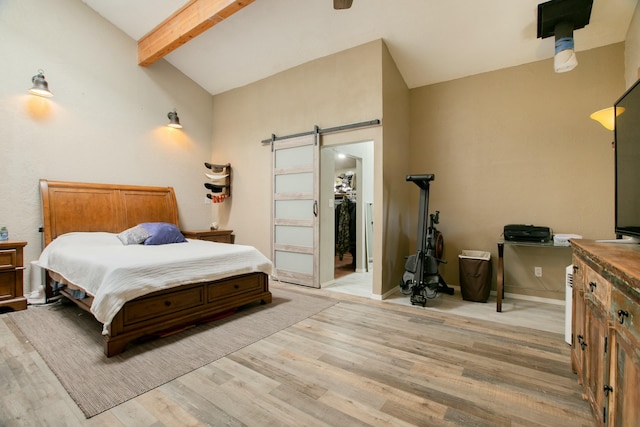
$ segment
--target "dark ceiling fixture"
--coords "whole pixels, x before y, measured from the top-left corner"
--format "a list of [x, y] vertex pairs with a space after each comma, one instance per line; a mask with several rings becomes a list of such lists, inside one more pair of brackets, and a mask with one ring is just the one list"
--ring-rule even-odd
[[555, 45], [554, 68], [557, 73], [569, 71], [577, 66], [577, 61], [574, 50], [573, 31], [584, 27], [589, 23], [593, 0], [552, 0], [538, 5], [538, 13], [537, 38], [546, 38], [555, 35]]
[[333, 0], [334, 8], [334, 9], [339, 10], [344, 9], [348, 9], [352, 6], [353, 0]]

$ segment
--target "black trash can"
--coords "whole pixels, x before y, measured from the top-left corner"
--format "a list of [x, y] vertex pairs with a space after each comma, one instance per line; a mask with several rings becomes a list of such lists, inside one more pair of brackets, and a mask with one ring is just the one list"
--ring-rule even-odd
[[463, 300], [477, 302], [487, 302], [490, 293], [492, 272], [490, 258], [490, 252], [467, 250], [463, 250], [461, 255], [459, 255], [459, 276], [461, 293]]

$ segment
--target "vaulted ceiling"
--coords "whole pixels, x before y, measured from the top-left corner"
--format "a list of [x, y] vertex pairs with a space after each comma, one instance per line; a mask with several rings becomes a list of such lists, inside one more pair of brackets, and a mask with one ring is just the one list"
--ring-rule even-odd
[[[554, 55], [554, 38], [537, 39], [537, 7], [541, 0], [354, 0], [351, 9], [334, 10], [332, 0], [93, 0], [81, 0], [141, 45], [147, 35], [157, 28], [156, 37], [172, 40], [173, 45], [154, 52], [154, 45], [146, 51], [155, 55], [148, 58], [148, 64], [162, 57], [213, 95], [254, 82], [303, 63], [378, 39], [384, 39], [408, 87], [412, 88], [550, 58]], [[575, 46], [578, 52], [624, 41], [638, 0], [594, 0], [590, 22], [587, 26], [574, 32]], [[175, 13], [195, 2], [204, 2], [205, 10], [220, 9], [222, 13], [209, 15], [198, 12], [193, 17], [201, 27], [179, 39], [177, 25], [181, 25]], [[173, 16], [173, 22], [164, 21]], [[157, 27], [164, 22], [166, 28]]]

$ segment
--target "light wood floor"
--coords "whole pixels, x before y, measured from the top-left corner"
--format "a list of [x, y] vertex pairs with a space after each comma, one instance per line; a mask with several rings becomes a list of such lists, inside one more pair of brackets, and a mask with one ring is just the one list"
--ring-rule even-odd
[[[492, 294], [486, 303], [469, 302], [462, 299], [458, 286], [452, 285], [455, 291], [453, 296], [446, 294], [438, 294], [437, 299], [429, 300], [426, 308], [413, 306], [417, 309], [447, 313], [521, 326], [552, 332], [564, 334], [564, 324], [565, 320], [564, 301], [543, 300], [543, 303], [535, 299], [530, 300], [511, 297], [508, 293], [502, 304], [502, 312], [496, 312], [496, 297]], [[372, 299], [372, 271], [363, 273], [355, 273], [340, 277], [322, 289], [345, 294], [356, 295]], [[399, 291], [393, 294], [385, 297], [385, 302], [410, 306], [410, 298]]]
[[[340, 303], [295, 325], [90, 419], [86, 419], [36, 352], [3, 314], [0, 318], [0, 426], [316, 426], [587, 426], [594, 426], [588, 405], [582, 399], [575, 375], [570, 370], [569, 349], [560, 333], [510, 325], [516, 317], [540, 316], [534, 307], [502, 313], [499, 323], [481, 318], [457, 315], [453, 309], [443, 308], [448, 301], [433, 301], [434, 308], [413, 307], [399, 301], [395, 303], [377, 301], [346, 293], [293, 287], [301, 292], [318, 293], [340, 299]], [[495, 310], [495, 305], [475, 303], [475, 311]], [[564, 309], [559, 306], [549, 310], [555, 313]], [[273, 282], [272, 287], [292, 287]]]

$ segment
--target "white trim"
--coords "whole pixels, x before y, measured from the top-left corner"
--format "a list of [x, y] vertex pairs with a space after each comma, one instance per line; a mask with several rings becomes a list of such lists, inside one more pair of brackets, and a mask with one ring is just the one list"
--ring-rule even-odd
[[336, 283], [336, 281], [335, 279], [331, 279], [331, 280], [321, 283], [321, 288], [324, 288], [332, 285]]
[[[505, 297], [503, 300], [503, 304], [506, 298], [525, 300], [556, 305], [564, 306], [566, 301], [562, 300], [554, 299], [526, 295], [510, 293], [505, 293]], [[382, 295], [372, 294], [372, 299], [383, 300], [399, 291], [399, 286], [396, 286], [389, 291]], [[459, 294], [460, 290], [460, 287], [455, 285], [447, 285], [452, 288]], [[497, 295], [496, 291], [491, 290], [490, 295], [495, 296]]]
[[[539, 297], [520, 294], [510, 293], [505, 293], [505, 297], [502, 301], [504, 303], [507, 298], [525, 300], [563, 306], [565, 305], [565, 301], [556, 299]], [[496, 291], [492, 291], [489, 293], [493, 296], [497, 295]]]

